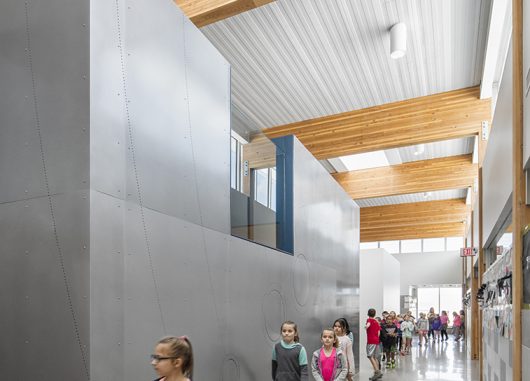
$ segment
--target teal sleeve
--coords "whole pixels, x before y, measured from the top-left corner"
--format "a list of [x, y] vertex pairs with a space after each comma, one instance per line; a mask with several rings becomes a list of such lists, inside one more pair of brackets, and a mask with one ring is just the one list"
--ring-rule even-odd
[[275, 361], [277, 360], [276, 355], [275, 347], [273, 347], [272, 352], [272, 360]]
[[302, 345], [302, 347], [299, 354], [299, 365], [308, 365], [307, 354], [305, 349]]

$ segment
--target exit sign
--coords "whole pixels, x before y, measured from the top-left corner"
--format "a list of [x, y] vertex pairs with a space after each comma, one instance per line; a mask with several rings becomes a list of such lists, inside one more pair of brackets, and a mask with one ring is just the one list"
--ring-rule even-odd
[[478, 248], [474, 247], [467, 247], [465, 248], [461, 248], [460, 251], [460, 256], [462, 257], [475, 256], [478, 252]]

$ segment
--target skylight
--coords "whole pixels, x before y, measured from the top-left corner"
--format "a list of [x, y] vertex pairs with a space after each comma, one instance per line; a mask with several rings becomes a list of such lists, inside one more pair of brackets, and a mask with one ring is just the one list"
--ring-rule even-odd
[[347, 168], [348, 171], [366, 169], [378, 167], [382, 167], [389, 166], [389, 163], [384, 151], [382, 150], [380, 151], [376, 151], [358, 154], [340, 157], [340, 159]]

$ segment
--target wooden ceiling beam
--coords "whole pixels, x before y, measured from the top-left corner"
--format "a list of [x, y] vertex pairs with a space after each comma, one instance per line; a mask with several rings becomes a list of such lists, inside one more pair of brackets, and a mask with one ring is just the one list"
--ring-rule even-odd
[[361, 208], [360, 213], [360, 218], [361, 230], [384, 229], [390, 225], [395, 226], [412, 226], [420, 224], [432, 224], [457, 222], [462, 223], [466, 220], [470, 207], [465, 202], [466, 198], [458, 199], [440, 200], [410, 203]]
[[265, 129], [262, 131], [270, 138], [294, 134], [318, 160], [372, 151], [395, 148], [476, 135], [480, 132], [482, 121], [491, 121], [491, 106], [490, 99], [483, 100], [479, 99], [480, 90], [478, 86], [382, 105]]
[[199, 28], [236, 15], [275, 1], [276, 0], [174, 0], [175, 2], [192, 22]]
[[392, 240], [421, 239], [428, 238], [451, 237], [464, 236], [464, 224], [457, 222], [451, 223], [429, 224], [422, 224], [410, 226], [388, 226], [384, 229], [379, 229], [367, 231], [361, 231], [360, 236], [360, 242], [370, 242]]
[[353, 199], [359, 199], [390, 196], [442, 190], [467, 188], [473, 186], [474, 181], [478, 174], [477, 164], [472, 164], [472, 154], [463, 155], [427, 160], [417, 161], [393, 166], [337, 173], [332, 175], [336, 180]]
[[404, 239], [427, 238], [450, 236], [464, 236], [465, 222], [470, 206], [466, 205], [465, 198], [460, 199], [441, 200], [360, 208], [360, 230], [361, 242], [365, 242]]

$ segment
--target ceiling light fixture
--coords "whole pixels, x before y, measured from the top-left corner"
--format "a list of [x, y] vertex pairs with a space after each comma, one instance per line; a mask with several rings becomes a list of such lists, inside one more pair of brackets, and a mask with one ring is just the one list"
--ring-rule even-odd
[[391, 53], [390, 55], [392, 59], [398, 59], [404, 56], [406, 52], [406, 45], [407, 29], [405, 24], [400, 22], [393, 25], [390, 30], [390, 49]]

